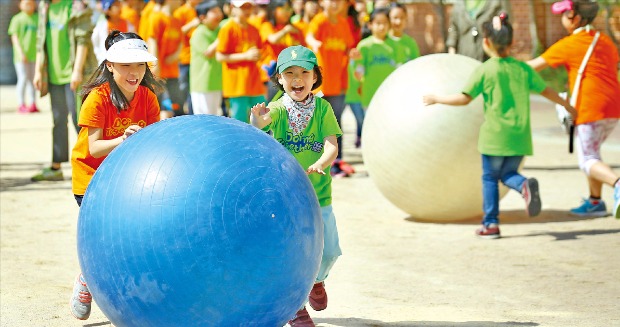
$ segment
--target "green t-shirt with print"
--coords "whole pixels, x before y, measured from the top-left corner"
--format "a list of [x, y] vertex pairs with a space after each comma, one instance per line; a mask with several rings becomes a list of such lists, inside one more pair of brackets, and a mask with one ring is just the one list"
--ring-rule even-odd
[[355, 69], [355, 64], [353, 60], [351, 60], [348, 66], [348, 86], [347, 90], [345, 94], [345, 104], [356, 103], [361, 103], [361, 94], [359, 93], [360, 83], [355, 77], [354, 73]]
[[[342, 134], [331, 105], [324, 99], [316, 97], [316, 107], [307, 127], [299, 135], [294, 135], [289, 126], [287, 111], [283, 103], [281, 98], [268, 104], [272, 121], [268, 127], [273, 133], [273, 137], [280, 143], [295, 157], [302, 167], [305, 170], [319, 159], [323, 153], [324, 149], [324, 141], [328, 136], [335, 135], [339, 138]], [[331, 192], [331, 183], [332, 179], [330, 173], [331, 166], [325, 168], [325, 175], [320, 175], [316, 173], [308, 175], [316, 193], [320, 206], [322, 207], [330, 205], [332, 201]]]
[[373, 35], [361, 40], [357, 47], [361, 55], [361, 59], [356, 60], [356, 70], [363, 70], [363, 76], [361, 94], [362, 100], [361, 102], [364, 107], [368, 107], [373, 96], [381, 84], [400, 64], [406, 62], [405, 53], [402, 47], [389, 37], [384, 40], [377, 39]]
[[462, 92], [474, 98], [482, 93], [484, 104], [484, 121], [480, 129], [478, 144], [478, 149], [482, 154], [494, 156], [520, 156], [533, 154], [530, 119], [530, 91], [540, 93], [547, 87], [541, 76], [527, 64], [511, 57], [500, 58], [496, 57], [488, 60], [476, 69], [466, 84]]
[[[34, 12], [31, 16], [24, 12], [20, 12], [11, 18], [8, 29], [8, 34], [12, 36], [16, 35], [19, 41], [21, 47], [28, 62], [35, 62], [36, 58], [36, 39], [38, 19], [38, 15]], [[16, 63], [23, 62], [23, 59], [14, 46], [13, 51], [13, 61]]]
[[420, 56], [420, 52], [419, 47], [417, 43], [413, 38], [406, 34], [404, 34], [400, 37], [391, 36], [392, 39], [403, 48], [403, 51], [405, 52], [406, 62], [417, 58]]
[[71, 64], [70, 51], [70, 44], [67, 24], [69, 21], [72, 5], [72, 1], [61, 1], [57, 3], [50, 3], [48, 15], [48, 25], [46, 31], [46, 46], [48, 57], [48, 64], [49, 82], [56, 85], [61, 85], [70, 83], [73, 68]]
[[204, 54], [209, 46], [217, 40], [217, 36], [219, 31], [219, 27], [214, 30], [210, 30], [205, 24], [200, 24], [194, 31], [190, 39], [190, 49], [191, 53], [190, 66], [190, 92], [196, 92], [203, 93], [222, 90], [222, 64], [213, 57], [207, 58]]

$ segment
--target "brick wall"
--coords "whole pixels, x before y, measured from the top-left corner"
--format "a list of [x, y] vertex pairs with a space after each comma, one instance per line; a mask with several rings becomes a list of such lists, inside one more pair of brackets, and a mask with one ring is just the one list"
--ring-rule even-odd
[[[566, 31], [561, 25], [560, 16], [551, 14], [550, 7], [554, 0], [510, 0], [512, 13], [510, 18], [514, 31], [514, 42], [512, 50], [512, 55], [521, 60], [527, 60], [540, 53], [558, 40], [566, 35]], [[414, 1], [407, 4], [408, 16], [408, 25], [406, 32], [416, 39], [422, 54], [445, 52], [445, 33], [449, 25], [450, 12], [452, 4], [442, 4], [443, 1]], [[609, 11], [602, 6], [598, 17], [593, 23], [596, 28], [615, 38], [616, 44], [620, 45], [620, 4], [609, 5]], [[537, 39], [532, 38], [531, 23], [531, 16], [534, 15]]]

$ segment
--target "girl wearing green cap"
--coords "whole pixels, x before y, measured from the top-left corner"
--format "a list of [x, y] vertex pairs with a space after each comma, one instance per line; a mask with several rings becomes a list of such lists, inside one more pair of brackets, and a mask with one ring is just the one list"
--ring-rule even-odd
[[[284, 93], [282, 97], [268, 104], [260, 103], [252, 107], [251, 123], [258, 128], [271, 130], [275, 139], [288, 149], [306, 170], [315, 190], [321, 209], [324, 227], [324, 250], [319, 272], [309, 297], [310, 306], [317, 311], [325, 309], [327, 305], [327, 297], [324, 286], [324, 281], [341, 252], [335, 218], [332, 208], [331, 181], [330, 168], [338, 153], [337, 139], [342, 133], [330, 103], [310, 92], [322, 84], [322, 76], [315, 53], [303, 46], [293, 46], [285, 49], [278, 55], [276, 71], [270, 78]], [[292, 326], [315, 326], [304, 305], [289, 323]]]

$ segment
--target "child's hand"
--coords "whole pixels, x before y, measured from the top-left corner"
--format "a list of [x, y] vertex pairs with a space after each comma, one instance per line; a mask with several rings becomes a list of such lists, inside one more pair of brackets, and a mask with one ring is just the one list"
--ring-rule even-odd
[[266, 107], [265, 102], [254, 105], [251, 109], [251, 114], [257, 118], [259, 118], [264, 115], [268, 113], [269, 113], [270, 109]]
[[135, 133], [141, 129], [141, 127], [137, 125], [130, 125], [130, 126], [126, 128], [125, 132], [122, 137], [123, 137], [123, 140], [127, 139], [127, 138]]
[[358, 48], [351, 48], [349, 52], [349, 58], [353, 60], [358, 60], [362, 58], [361, 53]]
[[254, 47], [246, 51], [245, 54], [247, 61], [258, 61], [260, 58], [260, 50]]
[[425, 106], [436, 104], [437, 102], [436, 96], [431, 94], [427, 94], [429, 95], [424, 95], [422, 99]]
[[325, 175], [325, 173], [322, 168], [320, 164], [316, 163], [312, 165], [306, 170], [307, 175], [308, 174], [317, 173], [321, 175]]

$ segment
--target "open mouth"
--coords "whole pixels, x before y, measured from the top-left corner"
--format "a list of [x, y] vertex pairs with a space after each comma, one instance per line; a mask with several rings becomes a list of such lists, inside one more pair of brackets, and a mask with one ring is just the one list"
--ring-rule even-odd
[[133, 79], [129, 80], [126, 80], [128, 83], [129, 84], [133, 86], [138, 84], [139, 80], [137, 79]]
[[304, 88], [303, 86], [294, 86], [293, 85], [292, 90], [295, 93], [299, 93], [303, 92]]

